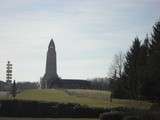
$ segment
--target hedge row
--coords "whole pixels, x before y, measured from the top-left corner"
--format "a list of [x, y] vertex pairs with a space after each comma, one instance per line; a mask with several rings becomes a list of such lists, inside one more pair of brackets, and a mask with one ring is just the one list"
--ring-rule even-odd
[[43, 102], [33, 101], [15, 100], [1, 100], [0, 103], [0, 116], [15, 117], [56, 117], [67, 118], [71, 117], [83, 118], [98, 118], [100, 113], [102, 113], [110, 110], [108, 110], [101, 108], [90, 108], [86, 106], [82, 106], [78, 104], [74, 104], [68, 103], [69, 104], [51, 102]]

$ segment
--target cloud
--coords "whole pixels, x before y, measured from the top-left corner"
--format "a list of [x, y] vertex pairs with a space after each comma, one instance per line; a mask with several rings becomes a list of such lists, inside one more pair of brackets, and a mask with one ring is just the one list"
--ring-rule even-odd
[[100, 76], [106, 76], [107, 69], [114, 54], [121, 50], [125, 52], [128, 48], [135, 36], [139, 36], [143, 40], [147, 32], [150, 32], [155, 20], [159, 14], [158, 0], [150, 1], [152, 0], [141, 1], [137, 0], [133, 1], [123, 0], [118, 1], [116, 0], [111, 1], [101, 0], [102, 1], [94, 0], [83, 0], [79, 1], [71, 0], [60, 0], [62, 1], [54, 0], [44, 0], [46, 1], [38, 0], [16, 0], [12, 1], [8, 0], [1, 0], [0, 9], [0, 49], [1, 60], [0, 68], [2, 69], [0, 79], [5, 79], [5, 65], [8, 59], [14, 63], [14, 77], [19, 81], [38, 81], [40, 77], [44, 75], [47, 48], [51, 37], [53, 37], [56, 45], [58, 66], [59, 75], [65, 78], [84, 78]]

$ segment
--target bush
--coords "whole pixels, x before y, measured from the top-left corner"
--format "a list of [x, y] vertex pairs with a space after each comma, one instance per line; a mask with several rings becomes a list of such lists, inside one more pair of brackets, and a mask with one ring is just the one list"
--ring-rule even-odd
[[115, 112], [110, 112], [101, 114], [100, 116], [100, 120], [122, 120], [126, 114], [127, 113], [123, 112], [113, 111]]

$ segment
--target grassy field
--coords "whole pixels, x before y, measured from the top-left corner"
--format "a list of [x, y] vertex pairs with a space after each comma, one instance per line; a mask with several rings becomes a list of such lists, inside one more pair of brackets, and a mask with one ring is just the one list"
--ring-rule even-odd
[[101, 107], [105, 108], [105, 107], [109, 108], [120, 107], [135, 108], [148, 109], [151, 105], [152, 104], [145, 101], [126, 100], [118, 99], [113, 99], [111, 103], [110, 100], [110, 92], [106, 91], [91, 90], [75, 89], [46, 89], [44, 90], [28, 90], [21, 93], [17, 95], [16, 99], [27, 100], [33, 100], [49, 102], [54, 102], [71, 103], [78, 103], [82, 105], [86, 105], [90, 107]]

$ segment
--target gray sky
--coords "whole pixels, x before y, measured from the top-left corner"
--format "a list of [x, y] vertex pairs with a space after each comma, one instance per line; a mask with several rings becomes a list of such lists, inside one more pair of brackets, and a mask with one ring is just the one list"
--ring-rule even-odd
[[103, 77], [107, 76], [108, 68], [112, 61], [113, 56], [120, 51], [125, 52], [131, 44], [133, 39], [138, 35], [142, 41], [146, 34], [151, 32], [153, 24], [157, 21], [160, 15], [159, 13], [160, 9], [160, 0], [0, 0], [0, 79], [5, 80], [5, 66], [8, 60], [12, 62], [14, 67], [13, 72], [13, 78], [17, 81], [39, 81], [39, 78], [44, 75], [47, 49], [50, 39], [53, 37], [56, 46], [57, 56], [57, 63], [58, 75], [63, 78], [71, 78], [84, 79], [98, 77]]

